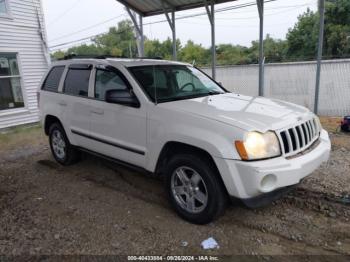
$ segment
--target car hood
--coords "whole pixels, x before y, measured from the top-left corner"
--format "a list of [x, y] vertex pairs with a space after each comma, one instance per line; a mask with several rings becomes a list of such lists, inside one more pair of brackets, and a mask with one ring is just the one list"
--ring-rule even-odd
[[306, 108], [295, 104], [278, 100], [259, 97], [253, 97], [230, 93], [226, 93], [219, 95], [215, 95], [197, 98], [170, 102], [160, 104], [158, 105], [168, 109], [180, 111], [221, 122], [250, 131], [254, 130], [264, 132], [268, 130], [277, 130], [296, 123], [297, 122], [308, 119], [314, 114]]

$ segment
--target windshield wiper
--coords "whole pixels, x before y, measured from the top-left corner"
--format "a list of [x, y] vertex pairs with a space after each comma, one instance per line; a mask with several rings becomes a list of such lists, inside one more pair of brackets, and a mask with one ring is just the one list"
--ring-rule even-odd
[[225, 94], [223, 92], [217, 91], [210, 91], [209, 90], [208, 95], [214, 95]]
[[210, 91], [206, 93], [200, 93], [184, 96], [175, 97], [159, 99], [157, 102], [160, 103], [164, 102], [168, 102], [182, 100], [191, 99], [195, 98], [204, 97], [210, 95], [215, 95], [224, 94], [224, 93], [217, 91]]

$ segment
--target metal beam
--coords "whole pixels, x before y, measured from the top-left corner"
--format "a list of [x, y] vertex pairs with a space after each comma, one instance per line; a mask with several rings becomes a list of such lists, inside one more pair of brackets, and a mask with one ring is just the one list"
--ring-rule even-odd
[[264, 0], [257, 0], [257, 4], [259, 15], [260, 24], [259, 33], [259, 96], [263, 96], [264, 94], [264, 61], [265, 63], [264, 54]]
[[144, 40], [143, 25], [143, 16], [139, 15], [139, 19], [140, 33], [140, 57], [144, 57], [145, 56], [144, 53]]
[[[164, 14], [162, 6], [158, 6], [158, 1], [151, 1], [154, 3], [152, 3], [154, 7], [152, 10], [145, 11], [147, 10], [143, 10], [140, 8], [144, 5], [144, 1], [138, 0], [137, 1], [133, 0], [134, 1], [128, 0], [115, 0], [117, 1], [125, 6], [126, 6], [140, 14], [144, 17], [152, 16], [157, 15]], [[176, 1], [174, 2], [172, 7], [176, 12], [181, 11], [187, 10], [204, 7], [205, 5], [203, 0], [197, 0], [197, 2], [195, 1], [188, 1], [187, 3], [183, 3], [184, 1], [180, 1], [178, 2], [182, 2], [182, 4], [176, 3]], [[236, 0], [215, 0], [215, 4], [219, 4], [238, 1]], [[170, 4], [173, 2], [167, 0], [163, 2], [167, 2]], [[134, 4], [130, 4], [130, 2], [132, 3]], [[142, 4], [137, 4], [140, 3]]]
[[176, 31], [175, 16], [175, 12], [173, 9], [171, 12], [171, 17], [170, 17], [168, 12], [165, 7], [164, 10], [164, 12], [166, 16], [168, 22], [172, 32], [172, 41], [173, 47], [172, 45], [173, 51], [173, 60], [176, 61], [177, 59], [177, 53], [176, 36]]
[[126, 6], [126, 9], [134, 25], [136, 32], [138, 43], [138, 49], [139, 57], [144, 57], [144, 42], [143, 25], [143, 19], [142, 15], [139, 14], [139, 24], [136, 19], [136, 14], [132, 12], [128, 6]]
[[319, 26], [318, 47], [317, 61], [316, 78], [315, 94], [314, 107], [314, 113], [317, 114], [318, 112], [319, 93], [320, 85], [321, 68], [321, 64], [323, 49], [324, 29], [324, 25], [325, 5], [325, 0], [319, 0], [319, 6], [318, 4], [320, 18], [319, 22]]
[[211, 26], [211, 39], [212, 63], [212, 77], [215, 81], [216, 77], [216, 54], [215, 35], [215, 4], [214, 0], [211, 0], [210, 5], [210, 9], [208, 3], [206, 0], [205, 1], [205, 6], [207, 13]]

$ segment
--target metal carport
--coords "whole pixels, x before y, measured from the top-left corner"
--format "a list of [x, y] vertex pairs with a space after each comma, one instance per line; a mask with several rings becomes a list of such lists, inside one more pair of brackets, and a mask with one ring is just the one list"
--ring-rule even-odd
[[[144, 58], [144, 45], [143, 22], [143, 18], [156, 15], [165, 14], [171, 30], [172, 31], [173, 49], [173, 60], [177, 60], [176, 43], [176, 33], [175, 12], [180, 11], [203, 7], [205, 7], [210, 22], [211, 28], [212, 71], [212, 77], [216, 79], [216, 59], [215, 36], [215, 5], [218, 4], [236, 1], [239, 0], [116, 0], [125, 6], [134, 24], [137, 33], [139, 56]], [[264, 96], [264, 47], [263, 43], [264, 33], [264, 0], [256, 0], [260, 22], [259, 31], [259, 95]], [[324, 20], [324, 10], [325, 0], [319, 0], [320, 26], [319, 31], [316, 78], [315, 97], [314, 110], [317, 114], [320, 80], [321, 65], [323, 42]]]

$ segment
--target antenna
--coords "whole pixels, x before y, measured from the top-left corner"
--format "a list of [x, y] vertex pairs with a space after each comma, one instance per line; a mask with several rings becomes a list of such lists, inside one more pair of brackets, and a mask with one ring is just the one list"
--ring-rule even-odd
[[155, 105], [157, 105], [157, 83], [156, 83], [157, 81], [155, 69], [155, 68], [154, 64], [152, 67], [153, 71], [153, 81], [154, 93]]

